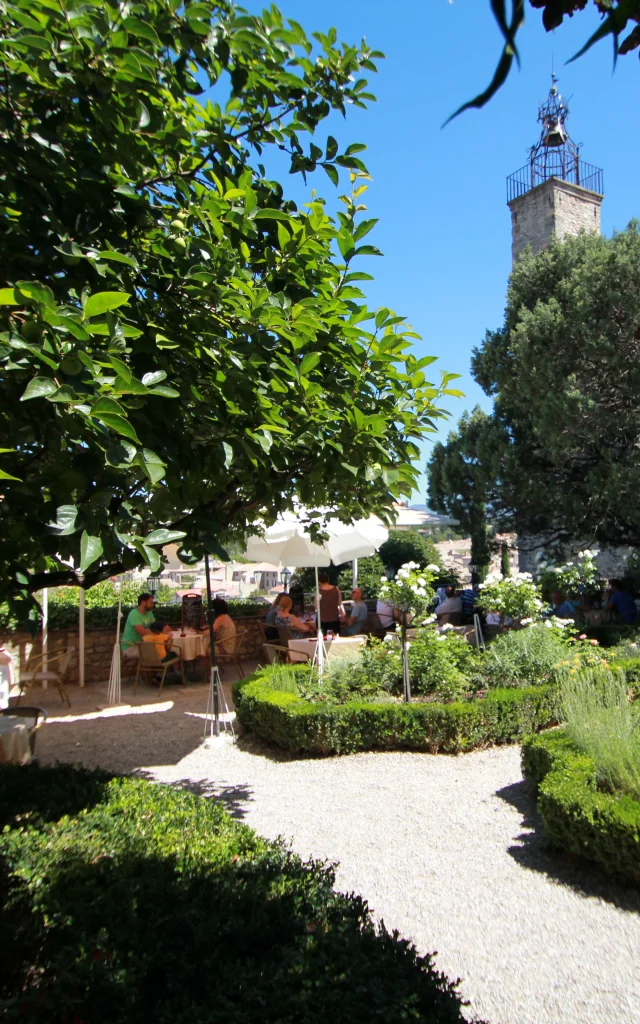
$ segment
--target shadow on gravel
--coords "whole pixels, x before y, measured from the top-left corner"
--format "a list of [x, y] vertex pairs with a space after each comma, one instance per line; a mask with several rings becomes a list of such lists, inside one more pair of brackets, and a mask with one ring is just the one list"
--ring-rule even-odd
[[515, 808], [522, 815], [522, 826], [526, 831], [515, 837], [519, 844], [508, 848], [509, 855], [522, 867], [542, 874], [586, 897], [595, 897], [612, 904], [623, 910], [640, 913], [640, 892], [609, 878], [597, 868], [585, 860], [551, 846], [544, 834], [543, 822], [536, 809], [534, 790], [524, 780], [505, 787], [495, 792], [498, 797]]
[[194, 780], [188, 778], [167, 782], [158, 779], [153, 772], [143, 769], [139, 769], [131, 774], [135, 777], [170, 786], [206, 798], [212, 798], [222, 803], [230, 816], [237, 820], [241, 820], [247, 817], [247, 804], [253, 800], [253, 790], [246, 784], [232, 785], [221, 785], [209, 779]]

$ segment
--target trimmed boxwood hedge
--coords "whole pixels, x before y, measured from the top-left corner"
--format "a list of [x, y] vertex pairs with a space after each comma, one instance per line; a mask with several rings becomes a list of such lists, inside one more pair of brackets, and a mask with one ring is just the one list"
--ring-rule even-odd
[[610, 794], [597, 790], [596, 763], [573, 743], [563, 728], [546, 734], [527, 738], [522, 747], [523, 774], [537, 789], [537, 806], [544, 823], [545, 832], [552, 842], [572, 853], [581, 855], [595, 861], [610, 874], [622, 876], [636, 883], [640, 882], [640, 802], [627, 795]]
[[469, 702], [441, 703], [378, 703], [355, 701], [340, 705], [307, 702], [293, 693], [276, 690], [270, 683], [271, 669], [264, 668], [233, 686], [238, 720], [248, 730], [280, 747], [298, 753], [321, 755], [340, 754], [372, 749], [412, 749], [432, 752], [457, 753], [480, 746], [513, 742], [536, 730], [558, 723], [560, 704], [557, 687], [550, 685], [490, 690], [486, 696]]
[[333, 869], [318, 862], [304, 863], [280, 842], [270, 843], [230, 817], [218, 802], [148, 782], [60, 766], [51, 768], [1, 766], [0, 771], [0, 941], [3, 952], [0, 979], [0, 1005], [4, 1021], [37, 1024], [54, 1021], [99, 1024], [263, 1024], [404, 1022], [463, 1024], [462, 1003], [454, 985], [407, 941], [373, 924], [367, 904], [358, 896], [335, 893]]

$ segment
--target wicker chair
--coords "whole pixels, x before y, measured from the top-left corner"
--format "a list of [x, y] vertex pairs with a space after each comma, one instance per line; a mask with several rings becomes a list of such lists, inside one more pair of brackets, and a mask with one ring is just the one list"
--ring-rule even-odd
[[0, 714], [4, 716], [13, 717], [24, 719], [30, 722], [29, 727], [29, 741], [32, 757], [35, 753], [36, 735], [37, 731], [47, 720], [48, 714], [46, 710], [38, 707], [25, 705], [1, 709]]
[[136, 644], [139, 655], [133, 693], [137, 693], [137, 686], [140, 675], [160, 676], [159, 694], [162, 690], [167, 672], [171, 668], [179, 666], [183, 686], [186, 686], [183, 663], [180, 650], [176, 648], [170, 648], [171, 659], [163, 660], [157, 649], [157, 643], [143, 642]]
[[[224, 658], [228, 658], [235, 667], [239, 677], [243, 679], [245, 674], [240, 657], [238, 640], [243, 636], [248, 633], [248, 630], [244, 630], [239, 633], [236, 633], [234, 637], [228, 637], [218, 640], [214, 640], [214, 646], [216, 649], [216, 659]], [[209, 673], [211, 666], [211, 658], [210, 653], [204, 656], [205, 666], [205, 670]], [[226, 645], [227, 649], [223, 649], [221, 645]], [[228, 649], [233, 644], [233, 650]]]
[[[43, 654], [30, 657], [25, 670], [21, 672], [20, 683], [20, 692], [17, 702], [19, 704], [24, 692], [28, 705], [31, 700], [32, 692], [37, 683], [52, 683], [56, 688], [63, 703], [70, 707], [71, 703], [65, 685], [71, 666], [72, 659], [76, 649], [72, 646], [63, 651], [47, 655]], [[47, 661], [47, 669], [43, 668], [45, 657]], [[56, 666], [55, 670], [51, 668], [52, 664]]]

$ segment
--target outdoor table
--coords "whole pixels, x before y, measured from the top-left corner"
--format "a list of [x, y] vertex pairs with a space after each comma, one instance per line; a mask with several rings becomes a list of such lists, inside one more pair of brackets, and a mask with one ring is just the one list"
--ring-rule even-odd
[[31, 760], [31, 754], [29, 738], [29, 724], [26, 719], [10, 716], [0, 716], [0, 763], [28, 764]]
[[[366, 644], [367, 636], [354, 636], [352, 637], [338, 637], [331, 640], [327, 639], [324, 643], [328, 658], [335, 658], [348, 650], [357, 650]], [[303, 662], [312, 660], [316, 649], [317, 637], [306, 639], [289, 639], [288, 644], [291, 662]]]
[[184, 661], [192, 661], [199, 657], [205, 656], [207, 652], [204, 635], [187, 633], [184, 637], [179, 631], [174, 631], [171, 635], [171, 647], [180, 651], [181, 656]]

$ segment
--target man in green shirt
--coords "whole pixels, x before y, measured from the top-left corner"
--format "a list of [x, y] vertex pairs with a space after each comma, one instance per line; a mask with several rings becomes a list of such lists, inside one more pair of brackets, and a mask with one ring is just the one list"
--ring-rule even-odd
[[[121, 639], [121, 647], [124, 657], [137, 658], [139, 653], [135, 644], [143, 640], [144, 636], [151, 632], [148, 626], [156, 620], [153, 613], [154, 597], [148, 593], [144, 593], [139, 596], [137, 609], [133, 609], [129, 612]], [[164, 631], [169, 633], [170, 627], [166, 626]]]

